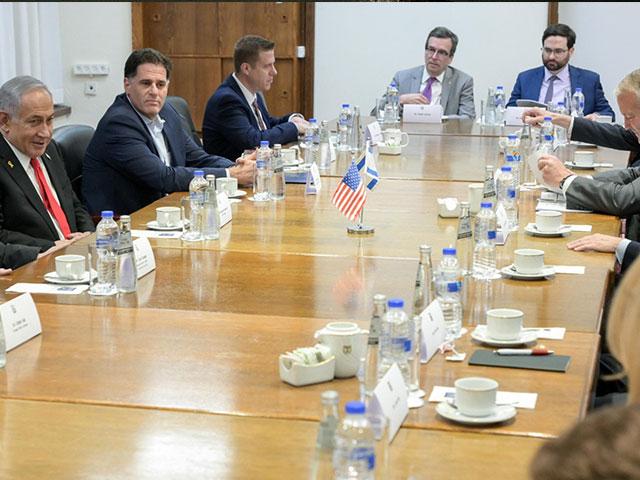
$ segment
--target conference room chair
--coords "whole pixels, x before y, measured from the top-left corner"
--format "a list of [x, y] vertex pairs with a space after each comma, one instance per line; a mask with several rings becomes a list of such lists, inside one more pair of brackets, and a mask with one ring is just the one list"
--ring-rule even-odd
[[190, 111], [188, 104], [184, 98], [177, 96], [166, 96], [166, 102], [173, 106], [180, 116], [182, 125], [184, 129], [193, 139], [197, 145], [202, 146], [202, 142], [196, 130]]
[[79, 200], [84, 203], [82, 195], [82, 168], [84, 155], [95, 131], [93, 127], [87, 125], [75, 124], [71, 124], [55, 128], [53, 131], [53, 138], [56, 143], [64, 161], [66, 170], [74, 191]]

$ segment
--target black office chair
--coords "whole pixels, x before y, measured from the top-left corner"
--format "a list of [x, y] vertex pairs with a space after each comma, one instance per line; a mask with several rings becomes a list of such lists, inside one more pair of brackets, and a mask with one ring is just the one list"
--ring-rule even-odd
[[82, 192], [82, 166], [85, 153], [95, 131], [93, 127], [86, 125], [70, 124], [53, 129], [53, 138], [56, 143], [65, 163], [65, 167], [73, 189], [80, 201], [84, 203]]
[[202, 142], [196, 130], [190, 111], [188, 104], [184, 98], [177, 96], [166, 96], [166, 102], [168, 103], [177, 111], [180, 117], [183, 128], [193, 139], [197, 145], [202, 146]]

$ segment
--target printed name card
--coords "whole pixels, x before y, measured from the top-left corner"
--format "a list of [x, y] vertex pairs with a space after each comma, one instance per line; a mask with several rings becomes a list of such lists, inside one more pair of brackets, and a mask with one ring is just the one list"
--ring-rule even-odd
[[222, 227], [228, 223], [232, 220], [232, 213], [231, 204], [226, 194], [222, 192], [218, 192], [217, 197], [219, 212], [220, 227]]
[[373, 412], [377, 414], [382, 414], [389, 420], [388, 439], [390, 444], [401, 426], [408, 413], [408, 398], [407, 387], [399, 368], [395, 362], [392, 366], [378, 383], [373, 393], [372, 406]]
[[365, 138], [373, 144], [384, 143], [384, 141], [380, 125], [377, 121], [375, 121], [367, 125], [366, 130], [366, 134]]
[[438, 301], [435, 300], [420, 314], [422, 325], [421, 363], [426, 363], [431, 359], [438, 349], [445, 341], [445, 336], [446, 332], [442, 310]]
[[4, 333], [7, 352], [41, 333], [42, 331], [40, 320], [34, 301], [29, 293], [24, 294], [1, 305], [0, 306], [0, 319]]
[[441, 123], [443, 113], [443, 109], [441, 105], [405, 104], [403, 110], [403, 121], [409, 123]]
[[317, 194], [321, 189], [321, 179], [319, 170], [317, 165], [314, 161], [311, 165], [307, 174], [307, 179], [305, 189], [305, 194]]
[[148, 238], [143, 237], [133, 240], [133, 244], [134, 254], [136, 262], [137, 274], [138, 279], [142, 278], [145, 275], [152, 271], [156, 268], [155, 258]]
[[527, 107], [513, 107], [511, 106], [506, 108], [505, 113], [505, 117], [504, 115], [506, 125], [511, 126], [520, 126], [525, 124], [522, 120], [522, 116]]

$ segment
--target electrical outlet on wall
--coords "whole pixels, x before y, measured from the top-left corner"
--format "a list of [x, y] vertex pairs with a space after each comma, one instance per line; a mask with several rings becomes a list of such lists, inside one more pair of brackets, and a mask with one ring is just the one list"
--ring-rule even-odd
[[97, 95], [97, 86], [96, 82], [91, 81], [87, 81], [84, 85], [84, 91], [85, 95], [89, 96], [93, 96]]

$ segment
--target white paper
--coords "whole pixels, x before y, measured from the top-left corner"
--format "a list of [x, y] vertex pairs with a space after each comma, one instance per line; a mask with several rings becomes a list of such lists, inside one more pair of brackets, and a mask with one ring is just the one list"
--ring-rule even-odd
[[131, 230], [132, 237], [137, 238], [160, 238], [164, 239], [171, 238], [179, 239], [182, 235], [182, 231], [164, 231], [142, 230]]
[[585, 273], [586, 267], [584, 266], [574, 266], [556, 265], [552, 265], [555, 270], [556, 274], [569, 274], [582, 275]]
[[527, 107], [508, 106], [505, 111], [504, 117], [506, 125], [511, 126], [520, 126], [525, 124], [522, 120], [522, 116]]
[[523, 331], [532, 331], [537, 333], [537, 339], [543, 339], [560, 340], [564, 339], [566, 328], [562, 327], [541, 327], [537, 328], [523, 328]]
[[441, 105], [404, 104], [403, 109], [403, 122], [410, 123], [441, 123], [443, 113], [443, 109]]
[[505, 226], [509, 223], [507, 214], [503, 204], [499, 203], [495, 211], [497, 225], [499, 230], [505, 231]]
[[380, 125], [377, 121], [367, 124], [366, 130], [367, 128], [366, 138], [370, 140], [373, 144], [384, 143], [384, 141]]
[[495, 244], [501, 246], [505, 244], [511, 232], [512, 231], [508, 231], [498, 230], [497, 232], [496, 230], [496, 235]]
[[87, 285], [58, 285], [46, 283], [45, 284], [33, 283], [17, 283], [6, 289], [6, 292], [17, 293], [29, 293], [67, 295], [75, 295], [80, 294], [90, 287]]
[[421, 357], [421, 363], [427, 363], [433, 356], [437, 352], [439, 347], [444, 343], [446, 330], [445, 327], [443, 313], [439, 302], [434, 299], [420, 315], [421, 319], [422, 339], [420, 355]]
[[228, 223], [232, 220], [232, 213], [231, 204], [225, 192], [218, 192], [217, 197], [219, 211], [219, 215], [220, 227], [222, 227]]
[[394, 363], [392, 366], [378, 383], [373, 393], [372, 406], [373, 413], [385, 415], [389, 421], [388, 440], [390, 444], [402, 424], [408, 413], [408, 397], [407, 388], [402, 375], [398, 366]]
[[310, 171], [312, 178], [316, 191], [318, 193], [321, 189], [321, 178], [318, 166], [315, 162], [313, 162], [310, 167]]
[[137, 272], [137, 279], [141, 278], [156, 268], [154, 254], [148, 239], [149, 238], [138, 238], [133, 241], [133, 246]]
[[1, 327], [3, 328], [7, 352], [41, 333], [42, 329], [38, 313], [33, 299], [28, 292], [1, 305], [0, 306], [0, 313]]
[[[538, 393], [530, 393], [508, 392], [498, 391], [496, 398], [496, 405], [509, 405], [523, 409], [535, 409]], [[429, 398], [428, 402], [442, 402], [448, 400], [453, 400], [455, 397], [455, 387], [434, 386]]]
[[578, 232], [591, 232], [592, 230], [592, 225], [568, 225], [571, 227], [571, 231]]

